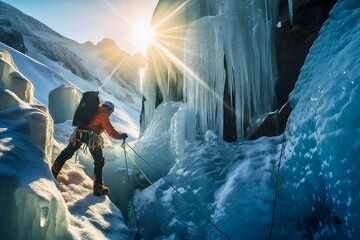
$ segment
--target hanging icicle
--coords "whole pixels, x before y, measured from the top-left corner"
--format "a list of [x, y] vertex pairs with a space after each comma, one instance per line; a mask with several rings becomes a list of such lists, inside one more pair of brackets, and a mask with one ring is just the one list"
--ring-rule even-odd
[[289, 14], [290, 24], [293, 25], [293, 0], [288, 0], [288, 4]]
[[[278, 1], [267, 1], [261, 0], [247, 1], [229, 0], [223, 3], [225, 11], [215, 16], [204, 17], [193, 23], [188, 29], [185, 35], [184, 46], [186, 50], [184, 56], [184, 62], [186, 66], [191, 66], [191, 71], [184, 71], [184, 100], [197, 116], [191, 125], [197, 127], [195, 134], [204, 133], [208, 130], [212, 130], [223, 138], [224, 118], [224, 107], [231, 108], [235, 116], [236, 126], [234, 133], [239, 141], [245, 138], [248, 125], [257, 117], [266, 112], [271, 111], [274, 99], [275, 67], [274, 39], [273, 30], [277, 15]], [[224, 106], [224, 98], [225, 86], [229, 89], [225, 90], [232, 94], [231, 98], [233, 102], [230, 106]], [[224, 58], [226, 62], [226, 68], [224, 68]]]

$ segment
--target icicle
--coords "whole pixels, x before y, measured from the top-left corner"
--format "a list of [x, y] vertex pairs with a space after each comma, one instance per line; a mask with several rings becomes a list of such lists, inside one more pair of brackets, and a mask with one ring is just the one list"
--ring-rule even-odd
[[290, 24], [293, 25], [293, 2], [292, 0], [288, 0], [289, 15], [290, 20]]
[[[197, 115], [196, 119], [193, 125], [197, 125], [198, 132], [204, 133], [208, 130], [214, 130], [219, 136], [223, 137], [223, 97], [225, 85], [225, 74], [228, 82], [228, 91], [234, 96], [234, 106], [230, 106], [234, 110], [236, 121], [236, 134], [239, 141], [245, 138], [246, 128], [253, 119], [265, 112], [270, 111], [274, 96], [274, 80], [276, 65], [275, 61], [273, 28], [276, 17], [277, 1], [260, 0], [251, 2], [244, 2], [236, 0], [226, 2], [226, 12], [212, 17], [204, 17], [193, 23], [186, 32], [184, 45], [185, 51], [184, 60], [185, 66], [191, 66], [191, 71], [184, 72], [184, 100]], [[226, 69], [224, 69], [224, 56], [226, 60]]]

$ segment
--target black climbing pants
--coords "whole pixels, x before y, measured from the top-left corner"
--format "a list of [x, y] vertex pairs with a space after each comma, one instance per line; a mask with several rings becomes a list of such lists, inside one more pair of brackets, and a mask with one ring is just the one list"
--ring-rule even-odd
[[[94, 160], [94, 185], [98, 184], [102, 184], [103, 180], [102, 179], [102, 172], [105, 162], [102, 151], [101, 147], [93, 149], [89, 149], [90, 152]], [[77, 150], [81, 147], [82, 143], [77, 141], [74, 145], [71, 141], [66, 148], [59, 155], [54, 162], [54, 164], [57, 168], [57, 169], [61, 170], [61, 169], [67, 160], [71, 158]]]

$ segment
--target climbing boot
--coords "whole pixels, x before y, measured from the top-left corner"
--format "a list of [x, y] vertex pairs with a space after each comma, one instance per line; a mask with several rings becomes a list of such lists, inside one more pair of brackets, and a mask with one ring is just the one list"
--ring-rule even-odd
[[53, 164], [51, 168], [51, 171], [55, 179], [57, 180], [57, 177], [61, 169], [54, 164]]
[[93, 188], [93, 194], [97, 196], [105, 195], [109, 194], [110, 191], [108, 187], [107, 187], [102, 183], [100, 184], [95, 184]]

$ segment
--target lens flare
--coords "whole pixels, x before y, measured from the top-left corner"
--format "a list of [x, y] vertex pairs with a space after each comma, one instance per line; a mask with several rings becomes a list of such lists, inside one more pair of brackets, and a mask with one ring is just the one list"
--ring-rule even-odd
[[132, 39], [135, 44], [141, 49], [146, 51], [147, 47], [155, 42], [155, 32], [154, 28], [149, 25], [145, 22], [143, 21], [139, 21], [139, 22], [133, 25], [132, 28]]

